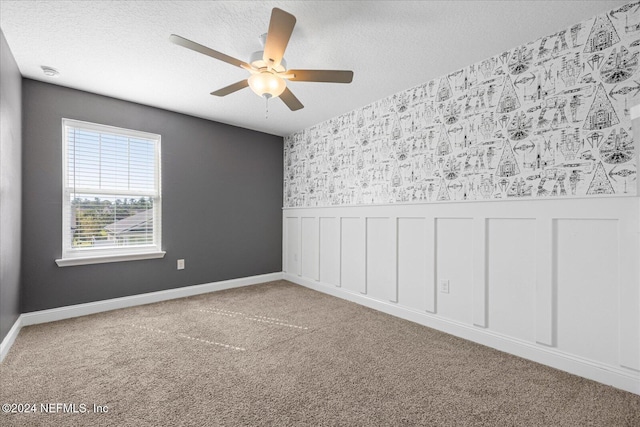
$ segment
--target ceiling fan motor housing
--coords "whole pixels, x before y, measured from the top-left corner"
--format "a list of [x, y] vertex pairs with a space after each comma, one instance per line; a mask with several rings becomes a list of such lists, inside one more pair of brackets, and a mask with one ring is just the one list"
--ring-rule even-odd
[[[268, 67], [267, 63], [263, 60], [264, 51], [255, 51], [250, 55], [249, 60], [249, 64], [250, 64], [257, 69], [263, 69]], [[286, 61], [283, 57], [279, 65], [272, 69], [277, 72], [282, 72], [286, 71]]]

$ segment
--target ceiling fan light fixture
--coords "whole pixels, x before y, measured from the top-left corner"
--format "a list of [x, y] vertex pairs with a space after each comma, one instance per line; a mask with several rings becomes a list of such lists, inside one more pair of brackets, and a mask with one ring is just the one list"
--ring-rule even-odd
[[270, 98], [273, 97], [278, 97], [285, 90], [286, 84], [284, 80], [271, 72], [267, 71], [255, 74], [249, 77], [248, 82], [250, 87], [258, 96]]

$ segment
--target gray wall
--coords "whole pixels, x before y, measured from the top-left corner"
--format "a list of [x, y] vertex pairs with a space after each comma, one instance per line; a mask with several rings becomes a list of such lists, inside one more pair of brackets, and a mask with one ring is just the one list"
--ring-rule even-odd
[[[23, 191], [22, 312], [26, 312], [248, 276], [281, 271], [282, 225], [283, 139], [279, 137], [32, 80], [23, 79]], [[74, 119], [156, 133], [162, 136], [162, 239], [166, 258], [59, 268], [53, 260], [61, 257], [62, 144], [61, 139], [61, 118]], [[186, 270], [176, 271], [176, 261], [185, 258]]]
[[20, 276], [21, 230], [21, 154], [22, 148], [21, 121], [22, 105], [21, 84], [22, 78], [16, 63], [3, 34], [0, 29], [0, 341], [4, 339], [6, 335], [20, 314]]

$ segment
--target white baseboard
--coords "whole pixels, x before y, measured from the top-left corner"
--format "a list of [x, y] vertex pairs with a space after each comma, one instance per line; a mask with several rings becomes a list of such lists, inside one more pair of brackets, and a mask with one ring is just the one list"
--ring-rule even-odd
[[2, 362], [9, 351], [18, 335], [20, 330], [22, 326], [22, 314], [16, 320], [11, 328], [5, 337], [0, 344], [0, 362]]
[[21, 314], [9, 332], [0, 345], [0, 362], [4, 359], [23, 326], [45, 323], [129, 307], [147, 304], [234, 288], [258, 284], [282, 279], [282, 272], [266, 274], [184, 287], [148, 293], [94, 302], [32, 312]]
[[425, 312], [418, 311], [389, 302], [379, 300], [332, 285], [309, 279], [300, 276], [283, 273], [284, 279], [311, 289], [344, 299], [407, 320], [505, 352], [573, 374], [640, 395], [640, 373], [622, 369], [574, 356], [549, 347], [519, 340], [478, 327], [468, 325], [453, 321]]
[[197, 295], [217, 291], [262, 283], [282, 279], [282, 272], [260, 275], [190, 286], [130, 296], [82, 304], [26, 313], [22, 314], [22, 326], [44, 323], [76, 317], [124, 308]]

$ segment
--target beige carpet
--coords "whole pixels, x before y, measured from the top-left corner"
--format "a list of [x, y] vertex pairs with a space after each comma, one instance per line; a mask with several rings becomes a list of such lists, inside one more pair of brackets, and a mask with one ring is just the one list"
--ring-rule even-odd
[[[1, 426], [221, 426], [395, 426], [406, 425], [451, 426], [481, 425], [490, 426], [640, 426], [640, 397], [476, 344], [336, 298], [283, 281], [264, 284], [23, 328], [8, 356], [0, 366], [0, 403], [36, 403], [37, 413], [0, 415]], [[79, 413], [86, 404], [86, 413], [66, 414], [54, 404], [75, 404]], [[92, 413], [94, 404], [108, 407], [107, 413]], [[41, 413], [43, 403], [48, 405], [55, 413]]]

